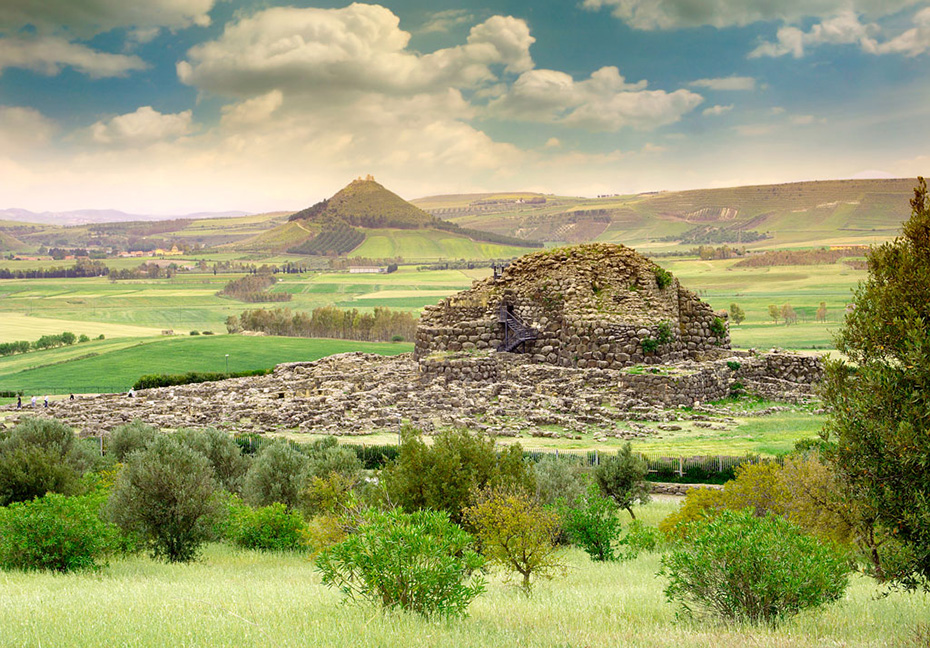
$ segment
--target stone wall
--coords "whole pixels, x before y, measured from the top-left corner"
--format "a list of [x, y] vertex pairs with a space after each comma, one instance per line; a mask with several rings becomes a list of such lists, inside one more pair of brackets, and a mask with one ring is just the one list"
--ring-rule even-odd
[[[585, 370], [586, 381], [616, 388], [629, 398], [664, 407], [686, 406], [725, 398], [737, 389], [777, 400], [797, 400], [810, 395], [824, 373], [820, 357], [775, 351], [763, 354], [741, 351], [724, 358], [706, 362], [684, 361], [662, 365], [642, 365], [620, 369]], [[484, 352], [474, 353], [435, 354], [419, 361], [420, 382], [440, 381], [470, 383], [506, 381], [526, 382], [526, 374], [533, 359], [520, 354]], [[545, 377], [549, 381], [574, 376], [577, 370], [552, 368]]]
[[617, 369], [640, 363], [652, 364], [719, 357], [730, 347], [725, 315], [719, 318], [724, 334], [718, 337], [713, 331], [716, 314], [693, 293], [682, 288], [674, 277], [660, 288], [659, 267], [629, 248], [614, 245], [592, 244], [528, 255], [507, 268], [501, 277], [477, 282], [475, 286], [424, 310], [415, 340], [415, 356], [419, 361], [441, 352], [497, 350], [504, 342], [504, 326], [500, 321], [501, 309], [507, 310], [535, 332], [536, 336], [516, 349], [532, 362], [577, 368]]

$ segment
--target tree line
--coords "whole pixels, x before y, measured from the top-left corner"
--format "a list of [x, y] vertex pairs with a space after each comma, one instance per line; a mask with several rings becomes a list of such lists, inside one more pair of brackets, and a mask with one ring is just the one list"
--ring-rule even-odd
[[[56, 334], [44, 335], [34, 342], [24, 341], [5, 342], [0, 344], [0, 356], [7, 356], [21, 353], [25, 353], [34, 350], [41, 350], [72, 345], [78, 342], [85, 342], [89, 341], [89, 337], [83, 334], [79, 337], [73, 333], [67, 331], [60, 334]], [[104, 338], [101, 334], [100, 339]]]
[[108, 267], [99, 261], [86, 259], [78, 259], [72, 267], [58, 266], [43, 268], [19, 269], [0, 268], [0, 279], [32, 279], [55, 278], [78, 278], [106, 276], [111, 272]]
[[362, 341], [409, 341], [414, 339], [418, 318], [408, 312], [378, 307], [371, 313], [363, 313], [355, 309], [341, 309], [331, 306], [317, 308], [309, 313], [302, 311], [292, 311], [286, 308], [246, 310], [238, 317], [233, 315], [227, 318], [226, 325], [229, 332], [253, 331], [279, 336], [302, 337], [324, 337]]
[[224, 296], [250, 303], [291, 301], [291, 293], [272, 293], [267, 290], [278, 281], [275, 277], [267, 273], [261, 273], [247, 276], [229, 281], [222, 290], [217, 293], [218, 296]]

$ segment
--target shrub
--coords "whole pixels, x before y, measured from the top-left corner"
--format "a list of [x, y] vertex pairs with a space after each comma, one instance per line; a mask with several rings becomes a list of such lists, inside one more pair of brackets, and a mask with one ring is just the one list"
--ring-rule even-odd
[[497, 454], [493, 438], [465, 430], [445, 431], [436, 436], [432, 445], [428, 446], [420, 439], [418, 430], [408, 429], [403, 431], [399, 457], [382, 471], [381, 479], [391, 501], [407, 510], [429, 509], [447, 511], [452, 521], [458, 523], [462, 518], [462, 510], [471, 503], [474, 492], [486, 487], [511, 486], [533, 491], [532, 476], [524, 463], [521, 446], [514, 444]]
[[214, 335], [214, 332], [211, 330], [204, 330], [203, 332], [202, 330], [202, 335]]
[[196, 336], [200, 335], [200, 332], [196, 330], [191, 330], [190, 333], [191, 336]]
[[639, 553], [646, 552], [653, 552], [657, 550], [661, 543], [661, 533], [657, 528], [648, 526], [639, 520], [633, 520], [626, 534], [619, 542], [625, 550], [624, 554], [624, 558], [635, 558]]
[[285, 441], [274, 441], [263, 448], [253, 461], [245, 477], [243, 491], [244, 499], [254, 506], [265, 506], [278, 502], [282, 503], [290, 509], [298, 508], [301, 502], [301, 496], [305, 485], [308, 460], [306, 456]]
[[527, 493], [511, 489], [500, 488], [484, 490], [479, 493], [476, 504], [463, 512], [466, 521], [476, 529], [482, 552], [490, 561], [521, 577], [521, 586], [526, 595], [531, 592], [532, 578], [550, 578], [564, 570], [564, 565], [557, 546], [557, 540], [560, 530], [560, 521], [557, 512], [542, 507]]
[[660, 347], [659, 342], [655, 339], [650, 337], [646, 337], [641, 341], [642, 348], [644, 353], [653, 353]]
[[76, 494], [80, 491], [80, 476], [92, 460], [86, 455], [87, 445], [79, 444], [71, 428], [55, 419], [26, 418], [8, 432], [0, 433], [0, 505], [42, 497], [47, 493]]
[[468, 605], [484, 588], [484, 582], [478, 570], [484, 564], [481, 556], [471, 549], [472, 537], [451, 522], [446, 512], [420, 511], [410, 514], [396, 510], [388, 513], [371, 512], [366, 515], [366, 521], [357, 532], [340, 543], [322, 551], [316, 561], [324, 584], [335, 587], [352, 599], [365, 599], [389, 609], [399, 608], [426, 616], [450, 616], [463, 615]]
[[0, 508], [0, 565], [3, 569], [40, 570], [67, 572], [82, 569], [96, 569], [110, 551], [116, 537], [115, 528], [100, 518], [101, 499], [97, 496], [68, 497], [51, 493], [43, 497], [26, 502], [13, 503], [8, 508]]
[[141, 376], [133, 385], [133, 389], [138, 390], [198, 383], [224, 380], [230, 378], [269, 375], [273, 369], [257, 369], [234, 372], [189, 372], [182, 374], [149, 374]]
[[722, 344], [723, 340], [727, 334], [727, 329], [724, 321], [720, 316], [715, 316], [710, 326], [710, 331], [717, 340], [718, 345]]
[[659, 289], [664, 289], [672, 283], [672, 274], [663, 268], [657, 266], [654, 270], [657, 285]]
[[749, 510], [724, 512], [717, 518], [695, 521], [689, 534], [691, 541], [662, 559], [662, 575], [670, 580], [664, 592], [670, 602], [677, 601], [685, 613], [691, 615], [700, 610], [706, 610], [727, 621], [776, 624], [781, 618], [840, 599], [847, 585], [849, 568], [846, 556], [832, 545], [823, 544], [783, 518], [773, 515], [758, 519]]
[[79, 344], [80, 343], [89, 342], [90, 338], [85, 334], [81, 334], [78, 339]]
[[306, 524], [301, 514], [295, 511], [289, 511], [282, 503], [275, 503], [265, 507], [255, 509], [238, 502], [230, 506], [229, 517], [227, 524], [227, 538], [236, 545], [248, 549], [267, 551], [291, 551], [302, 550], [306, 548], [305, 534]]
[[548, 454], [532, 466], [536, 487], [536, 499], [545, 506], [556, 504], [560, 498], [567, 502], [573, 502], [584, 495], [586, 489], [583, 475], [579, 465], [550, 454]]
[[314, 442], [309, 448], [308, 455], [307, 476], [311, 478], [316, 477], [328, 477], [332, 472], [353, 479], [359, 475], [362, 466], [357, 453], [352, 448], [339, 445], [335, 437], [330, 436]]
[[689, 491], [677, 511], [673, 512], [660, 522], [659, 529], [668, 539], [684, 539], [690, 527], [691, 523], [714, 515], [723, 508], [722, 498], [723, 494], [722, 490], [707, 488], [694, 488]]
[[110, 516], [125, 532], [138, 534], [150, 548], [153, 557], [173, 562], [185, 562], [193, 560], [205, 540], [210, 536], [212, 523], [219, 513], [213, 470], [205, 457], [167, 436], [158, 436], [142, 451], [129, 454], [126, 465], [119, 475], [108, 504]]
[[731, 360], [727, 360], [726, 364], [729, 369], [733, 371], [738, 371], [741, 367], [741, 363], [737, 361]]
[[602, 492], [613, 499], [619, 507], [627, 510], [635, 520], [635, 515], [632, 509], [633, 504], [638, 502], [644, 504], [650, 499], [648, 486], [645, 478], [648, 472], [648, 467], [645, 461], [640, 457], [633, 455], [631, 445], [628, 441], [616, 455], [605, 460], [595, 471], [595, 479]]
[[118, 426], [111, 431], [106, 444], [107, 454], [114, 458], [117, 462], [125, 462], [128, 455], [133, 452], [142, 450], [159, 435], [158, 429], [139, 420], [136, 420], [130, 423]]
[[240, 494], [242, 490], [242, 484], [249, 467], [249, 459], [241, 453], [239, 446], [233, 437], [229, 434], [214, 428], [200, 429], [182, 429], [176, 433], [175, 438], [183, 444], [207, 458], [213, 470], [215, 479], [220, 487], [232, 493]]
[[563, 528], [570, 541], [575, 545], [581, 548], [595, 561], [613, 561], [619, 557], [614, 550], [614, 545], [618, 540], [622, 529], [617, 513], [618, 509], [616, 504], [611, 498], [601, 495], [598, 485], [593, 483], [589, 485], [587, 493], [573, 501], [571, 506], [562, 507]]

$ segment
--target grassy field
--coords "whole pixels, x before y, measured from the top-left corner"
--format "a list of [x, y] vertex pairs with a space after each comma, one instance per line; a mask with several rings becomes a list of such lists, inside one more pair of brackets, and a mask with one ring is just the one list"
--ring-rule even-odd
[[311, 361], [336, 353], [360, 351], [390, 355], [412, 351], [412, 345], [401, 343], [365, 343], [341, 340], [218, 335], [208, 336], [94, 341], [70, 347], [0, 358], [0, 390], [22, 390], [27, 394], [56, 394], [112, 392], [126, 391], [142, 374], [159, 373], [181, 373], [189, 371], [221, 372], [226, 370], [226, 354], [229, 354], [229, 371], [240, 371], [272, 367], [279, 363], [293, 361]]
[[[872, 580], [854, 576], [844, 598], [820, 611], [804, 613], [775, 628], [737, 625], [726, 626], [709, 619], [695, 621], [676, 618], [676, 608], [664, 599], [659, 554], [645, 554], [628, 563], [594, 564], [580, 550], [568, 550], [566, 576], [538, 584], [532, 597], [526, 597], [497, 574], [490, 575], [487, 591], [473, 602], [465, 619], [431, 622], [406, 613], [384, 613], [369, 605], [346, 605], [337, 592], [323, 586], [311, 562], [302, 555], [263, 554], [210, 544], [199, 561], [188, 565], [166, 565], [139, 556], [115, 561], [99, 573], [61, 575], [0, 572], [0, 646], [27, 648], [47, 646], [148, 648], [157, 646], [216, 647], [285, 646], [401, 648], [458, 646], [473, 648], [529, 647], [570, 648], [620, 646], [634, 648], [807, 648], [813, 646], [855, 648], [916, 648], [918, 625], [930, 619], [930, 596], [893, 593], [884, 598]], [[637, 509], [637, 517], [652, 525], [673, 510], [677, 502], [667, 498]]]
[[364, 242], [350, 253], [350, 257], [383, 258], [401, 257], [407, 261], [425, 261], [467, 259], [505, 259], [525, 254], [533, 249], [473, 241], [466, 237], [438, 230], [371, 229], [365, 230], [366, 238]]

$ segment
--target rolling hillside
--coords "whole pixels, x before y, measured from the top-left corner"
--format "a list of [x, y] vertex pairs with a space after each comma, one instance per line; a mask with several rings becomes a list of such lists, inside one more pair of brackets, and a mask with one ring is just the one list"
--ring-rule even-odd
[[718, 244], [742, 244], [752, 248], [765, 248], [865, 244], [893, 238], [910, 212], [909, 201], [915, 181], [911, 179], [812, 182], [646, 194], [588, 199], [532, 194], [478, 194], [470, 196], [434, 196], [414, 201], [435, 214], [467, 227], [484, 229], [506, 235], [560, 243], [572, 243], [589, 240], [627, 243], [650, 249], [690, 247], [703, 243]]

